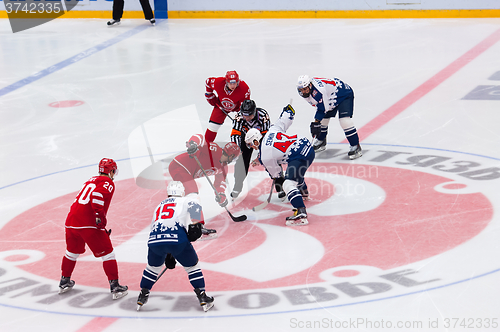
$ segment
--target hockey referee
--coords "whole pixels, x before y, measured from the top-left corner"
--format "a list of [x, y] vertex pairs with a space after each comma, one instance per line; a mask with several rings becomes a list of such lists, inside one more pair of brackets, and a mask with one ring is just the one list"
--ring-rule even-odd
[[231, 193], [231, 196], [233, 200], [237, 198], [241, 191], [243, 186], [243, 182], [247, 175], [253, 150], [246, 145], [245, 140], [245, 136], [249, 129], [255, 128], [259, 130], [263, 137], [270, 127], [270, 118], [266, 110], [256, 107], [255, 101], [251, 100], [243, 100], [240, 111], [234, 120], [231, 135], [231, 141], [235, 143], [240, 147], [242, 154], [242, 158], [238, 158], [235, 165], [234, 175], [235, 179], [235, 184]]

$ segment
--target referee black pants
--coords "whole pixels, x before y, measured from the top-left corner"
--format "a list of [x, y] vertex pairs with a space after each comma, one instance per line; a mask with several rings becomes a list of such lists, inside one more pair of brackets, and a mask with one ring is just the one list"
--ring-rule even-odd
[[[123, 14], [124, 4], [124, 0], [114, 0], [113, 3], [113, 19], [115, 20], [119, 20], [122, 18]], [[149, 0], [139, 0], [143, 10], [146, 21], [147, 20], [154, 18], [154, 15], [152, 9], [150, 5]]]

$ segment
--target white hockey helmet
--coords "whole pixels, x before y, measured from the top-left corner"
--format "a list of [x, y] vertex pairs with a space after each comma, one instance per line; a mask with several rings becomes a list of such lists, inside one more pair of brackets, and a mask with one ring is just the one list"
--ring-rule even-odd
[[308, 93], [305, 93], [301, 90], [308, 87], [310, 88], [311, 80], [311, 78], [307, 75], [302, 75], [298, 77], [297, 86], [297, 90], [300, 96], [304, 98], [305, 98], [309, 97], [310, 93], [310, 90], [309, 91]]
[[262, 137], [262, 136], [261, 132], [257, 129], [256, 128], [252, 128], [246, 133], [245, 138], [245, 144], [246, 142], [247, 146], [251, 146], [254, 145], [254, 140], [257, 140], [259, 143]]
[[174, 196], [183, 197], [185, 194], [185, 189], [183, 184], [179, 181], [172, 181], [168, 184], [167, 188], [167, 192], [168, 196]]

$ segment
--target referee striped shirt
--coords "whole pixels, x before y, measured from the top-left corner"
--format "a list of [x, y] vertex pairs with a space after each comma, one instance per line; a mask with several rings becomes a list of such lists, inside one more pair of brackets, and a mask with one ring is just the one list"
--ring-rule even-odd
[[235, 143], [240, 147], [243, 141], [244, 144], [245, 134], [252, 128], [259, 129], [263, 137], [266, 134], [270, 126], [270, 119], [269, 115], [266, 110], [257, 107], [255, 117], [250, 121], [246, 121], [243, 117], [239, 111], [237, 115], [234, 120], [231, 135], [231, 141]]

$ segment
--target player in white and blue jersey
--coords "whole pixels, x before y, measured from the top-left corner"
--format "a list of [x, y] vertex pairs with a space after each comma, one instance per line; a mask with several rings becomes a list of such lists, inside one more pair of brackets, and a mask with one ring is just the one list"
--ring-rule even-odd
[[[246, 136], [245, 142], [255, 150], [259, 149], [259, 159], [277, 186], [277, 192], [281, 186], [288, 199], [294, 208], [294, 215], [286, 218], [286, 225], [291, 226], [308, 225], [306, 207], [305, 209], [304, 198], [308, 196], [307, 186], [304, 177], [307, 170], [315, 158], [315, 153], [311, 143], [307, 138], [294, 135], [287, 135], [286, 132], [294, 120], [295, 112], [291, 105], [287, 105], [283, 110], [279, 118], [269, 129], [263, 139], [258, 130], [250, 129]], [[283, 177], [281, 165], [287, 164], [286, 172]]]
[[150, 290], [158, 279], [165, 263], [166, 268], [173, 269], [178, 261], [184, 268], [203, 309], [207, 312], [213, 305], [214, 298], [206, 295], [204, 277], [200, 267], [197, 254], [191, 242], [197, 240], [202, 234], [201, 214], [202, 208], [195, 196], [184, 197], [185, 191], [183, 184], [179, 181], [171, 181], [167, 188], [168, 198], [162, 201], [155, 210], [151, 226], [148, 243], [148, 263], [140, 282], [141, 292], [137, 300], [138, 310], [148, 301]]
[[313, 77], [303, 75], [298, 78], [297, 87], [299, 95], [305, 99], [311, 105], [316, 108], [314, 119], [310, 126], [315, 152], [320, 152], [326, 149], [329, 119], [335, 117], [338, 111], [339, 117], [339, 122], [350, 145], [348, 156], [350, 160], [362, 157], [362, 150], [359, 141], [357, 130], [352, 120], [354, 105], [354, 94], [352, 89], [349, 85], [337, 78], [330, 79]]

